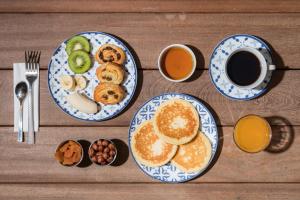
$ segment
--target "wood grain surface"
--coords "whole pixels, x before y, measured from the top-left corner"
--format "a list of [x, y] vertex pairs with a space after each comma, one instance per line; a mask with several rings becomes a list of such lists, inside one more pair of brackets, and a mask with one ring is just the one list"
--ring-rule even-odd
[[[142, 0], [135, 1], [125, 0], [51, 0], [0, 0], [0, 61], [0, 199], [10, 200], [19, 199], [176, 199], [210, 199], [281, 200], [285, 199], [298, 200], [300, 195], [300, 140], [299, 136], [300, 126], [300, 61], [299, 57], [300, 47], [300, 0], [230, 0], [226, 1], [192, 0], [154, 0], [150, 1]], [[75, 34], [83, 31], [101, 31], [113, 34], [123, 39], [136, 54], [139, 70], [139, 85], [133, 102], [120, 116], [108, 121], [95, 123], [76, 120], [61, 111], [52, 100], [47, 85], [47, 65], [54, 50], [61, 42]], [[134, 114], [143, 103], [151, 98], [165, 92], [176, 92], [187, 93], [202, 99], [212, 112], [217, 122], [220, 139], [217, 155], [209, 169], [203, 176], [184, 184], [164, 184], [150, 178], [140, 170], [131, 156], [128, 147], [128, 126]], [[234, 101], [224, 97], [216, 90], [210, 80], [208, 71], [209, 59], [214, 48], [223, 38], [233, 34], [254, 34], [265, 40], [272, 48], [274, 64], [279, 68], [274, 72], [267, 94], [250, 101]], [[12, 64], [18, 62], [24, 62], [24, 50], [42, 50], [40, 88], [40, 130], [37, 134], [37, 145], [17, 144], [16, 135], [13, 131], [13, 77]], [[80, 140], [86, 150], [89, 142], [102, 137], [116, 139], [120, 155], [115, 166], [98, 167], [85, 160], [80, 167], [63, 167], [54, 160], [55, 149], [60, 142], [69, 139]], [[177, 84], [166, 81], [157, 70], [157, 59], [160, 52], [164, 47], [174, 42], [190, 45], [197, 55], [198, 69], [193, 77], [187, 82]], [[256, 154], [248, 154], [238, 149], [232, 139], [233, 126], [240, 117], [250, 113], [262, 115], [272, 124], [272, 141], [267, 150]]]
[[50, 4], [48, 0], [26, 0], [26, 4], [21, 0], [0, 0], [0, 12], [107, 12], [112, 13], [119, 12], [161, 12], [202, 12], [206, 13], [213, 12], [235, 12], [261, 12], [265, 13], [274, 12], [300, 12], [300, 4], [298, 0], [287, 0], [283, 1], [275, 0], [276, 1], [268, 0], [261, 0], [257, 1], [249, 0], [216, 0], [212, 1], [208, 0], [154, 0], [150, 1], [144, 0], [139, 0], [135, 1], [129, 0], [75, 0], [50, 0]]
[[[275, 71], [270, 86], [271, 90], [263, 96], [251, 101], [237, 101], [231, 100], [221, 95], [214, 86], [211, 81], [207, 70], [200, 70], [196, 72], [195, 80], [183, 83], [173, 83], [164, 79], [157, 70], [151, 70], [149, 71], [139, 71], [139, 86], [132, 104], [126, 112], [111, 120], [103, 122], [89, 122], [77, 120], [64, 113], [54, 102], [48, 90], [47, 75], [47, 71], [41, 71], [40, 78], [40, 124], [44, 126], [49, 126], [61, 125], [68, 126], [72, 125], [111, 126], [128, 126], [135, 112], [148, 100], [154, 96], [167, 92], [177, 92], [191, 94], [203, 100], [211, 109], [219, 125], [234, 125], [237, 120], [244, 115], [253, 113], [268, 117], [276, 116], [286, 119], [289, 124], [300, 125], [299, 111], [300, 105], [300, 94], [299, 89], [300, 81], [299, 77], [300, 71], [296, 70], [291, 70], [285, 71], [283, 70]], [[2, 113], [7, 113], [4, 115], [0, 115], [0, 125], [13, 125], [13, 105], [6, 102], [12, 102], [14, 93], [6, 91], [13, 91], [12, 74], [12, 70], [2, 70], [0, 74], [0, 93], [4, 94], [0, 103], [0, 109]]]
[[47, 13], [43, 14], [1, 14], [0, 21], [2, 27], [0, 31], [0, 57], [1, 63], [0, 68], [12, 68], [13, 62], [24, 62], [24, 50], [38, 49], [42, 51], [41, 64], [43, 68], [47, 68], [48, 63], [55, 48], [66, 39], [79, 32], [88, 31], [102, 31], [111, 33], [125, 40], [134, 50], [138, 56], [142, 69], [157, 69], [157, 62], [158, 56], [161, 50], [168, 45], [175, 43], [181, 43], [191, 45], [199, 50], [195, 52], [198, 58], [198, 68], [207, 68], [209, 63], [210, 56], [214, 48], [223, 38], [233, 34], [239, 34], [244, 33], [256, 35], [270, 43], [274, 50], [273, 55], [276, 65], [280, 68], [284, 68], [299, 69], [298, 54], [300, 50], [300, 13], [282, 14], [283, 13], [267, 14], [201, 14], [179, 13], [148, 13], [144, 14], [134, 13], [112, 14], [92, 14], [88, 13], [80, 14], [63, 14], [55, 13], [51, 14]]
[[[12, 133], [12, 128], [1, 127], [0, 132], [0, 182], [4, 183], [11, 182], [71, 182], [82, 183], [86, 182], [93, 183], [109, 182], [136, 183], [157, 181], [146, 175], [141, 171], [134, 161], [130, 154], [128, 157], [128, 127], [63, 127], [42, 127], [37, 135], [37, 144], [33, 146], [25, 144], [18, 144], [16, 140], [16, 133]], [[293, 127], [293, 131], [284, 126], [282, 127], [273, 127], [273, 133], [283, 133], [288, 137], [281, 137], [280, 139], [285, 138], [290, 145], [284, 152], [275, 154], [275, 153], [264, 152], [255, 154], [248, 154], [238, 149], [234, 143], [232, 136], [233, 131], [233, 127], [219, 127], [220, 138], [219, 143], [219, 150], [222, 153], [214, 159], [215, 163], [207, 173], [191, 182], [296, 182], [300, 182], [299, 166], [300, 158], [298, 155], [300, 154], [300, 136], [295, 134], [300, 131], [300, 126]], [[119, 155], [118, 166], [99, 167], [94, 164], [90, 165], [87, 163], [82, 168], [78, 167], [64, 167], [54, 160], [54, 153], [57, 146], [63, 141], [68, 139], [85, 140], [84, 147], [88, 145], [88, 141], [92, 142], [100, 138], [120, 139], [117, 142]], [[292, 134], [297, 135], [292, 138]]]
[[106, 198], [105, 200], [125, 199], [138, 200], [148, 198], [146, 199], [153, 200], [161, 199], [196, 200], [202, 199], [211, 200], [219, 199], [226, 200], [238, 199], [249, 200], [254, 200], [258, 199], [265, 200], [284, 200], [288, 199], [297, 200], [300, 194], [299, 184], [218, 184], [199, 184], [183, 184], [179, 185], [171, 184], [164, 184], [160, 185], [156, 184], [15, 184], [0, 185], [0, 198], [8, 200], [22, 199], [26, 200], [37, 199], [41, 199], [45, 200], [50, 199], [62, 200], [69, 199], [79, 200], [83, 199], [90, 200]]

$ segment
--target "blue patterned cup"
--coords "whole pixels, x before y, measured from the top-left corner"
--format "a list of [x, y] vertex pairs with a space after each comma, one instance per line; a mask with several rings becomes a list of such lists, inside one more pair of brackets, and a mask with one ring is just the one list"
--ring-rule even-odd
[[[267, 75], [269, 70], [272, 71], [276, 69], [276, 66], [271, 64], [268, 64], [263, 54], [258, 50], [254, 48], [248, 47], [242, 47], [244, 48], [239, 48], [231, 53], [228, 57], [225, 63], [225, 74], [229, 82], [239, 88], [246, 89], [253, 89], [258, 87], [262, 84], [265, 79]], [[228, 64], [233, 55], [234, 55], [240, 52], [246, 52], [250, 53], [256, 57], [258, 59], [259, 63], [260, 73], [257, 78], [254, 82], [248, 85], [240, 85], [238, 84], [230, 78], [230, 76], [228, 72]]]

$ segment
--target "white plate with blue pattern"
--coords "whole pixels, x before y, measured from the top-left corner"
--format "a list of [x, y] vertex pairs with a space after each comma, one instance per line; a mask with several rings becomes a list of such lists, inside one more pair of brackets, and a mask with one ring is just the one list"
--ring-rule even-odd
[[[181, 99], [185, 100], [191, 103], [195, 107], [198, 112], [201, 119], [201, 130], [209, 139], [211, 143], [212, 147], [212, 155], [209, 163], [206, 168], [200, 171], [192, 173], [186, 173], [180, 170], [170, 163], [159, 167], [149, 167], [144, 165], [140, 163], [134, 158], [135, 161], [141, 170], [146, 174], [154, 178], [163, 182], [174, 183], [185, 182], [193, 179], [201, 175], [210, 164], [216, 154], [218, 145], [218, 141], [219, 137], [216, 123], [212, 115], [206, 106], [197, 99], [191, 96], [186, 94], [170, 93], [166, 93], [152, 98], [143, 105], [140, 108], [135, 114], [131, 122], [129, 129], [129, 138], [128, 136], [129, 148], [131, 145], [132, 135], [138, 126], [143, 122], [151, 119], [154, 115], [156, 110], [162, 103], [166, 101], [174, 98]], [[132, 152], [130, 147], [131, 155], [133, 156]]]
[[[57, 105], [66, 113], [78, 119], [90, 121], [101, 121], [110, 119], [114, 117], [120, 113], [130, 102], [135, 92], [136, 87], [137, 83], [137, 69], [136, 64], [134, 58], [132, 54], [126, 46], [117, 38], [107, 33], [101, 32], [83, 32], [76, 35], [81, 35], [87, 38], [90, 42], [92, 48], [91, 55], [94, 56], [99, 47], [107, 43], [116, 45], [123, 49], [126, 54], [126, 60], [123, 65], [125, 70], [125, 78], [122, 84], [126, 94], [124, 99], [120, 103], [113, 105], [100, 105], [101, 109], [98, 113], [94, 114], [87, 114], [79, 111], [68, 104], [65, 98], [69, 93], [68, 91], [64, 90], [60, 87], [59, 78], [62, 75], [73, 75], [74, 73], [69, 69], [67, 60], [68, 56], [65, 50], [66, 44], [66, 40], [55, 50], [48, 66], [48, 85], [50, 93], [54, 100]], [[96, 76], [95, 72], [97, 68], [100, 64], [95, 60], [90, 70], [83, 74], [89, 82], [87, 88], [85, 88], [83, 92], [90, 98], [93, 99], [93, 94], [94, 88], [98, 85], [99, 81]]]
[[271, 53], [270, 49], [266, 43], [257, 37], [252, 35], [243, 34], [239, 34], [230, 36], [222, 40], [215, 48], [212, 54], [210, 59], [209, 70], [211, 79], [218, 91], [223, 95], [232, 99], [239, 100], [250, 100], [255, 98], [266, 92], [267, 86], [271, 79], [272, 71], [268, 69], [268, 73], [262, 84], [258, 87], [254, 89], [245, 89], [237, 87], [231, 84], [225, 74], [225, 64], [228, 57], [232, 52], [240, 48], [247, 47], [251, 47], [256, 49], [260, 51], [264, 56], [268, 64], [272, 64], [272, 60]]

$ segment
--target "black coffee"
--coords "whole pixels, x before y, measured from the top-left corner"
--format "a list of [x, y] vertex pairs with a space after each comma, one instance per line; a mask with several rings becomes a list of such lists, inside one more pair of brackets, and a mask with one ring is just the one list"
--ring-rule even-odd
[[249, 52], [245, 51], [240, 51], [231, 56], [227, 64], [227, 73], [232, 82], [233, 82], [238, 85], [242, 86], [246, 86], [251, 84], [255, 82], [259, 77], [261, 72], [260, 63], [257, 57], [253, 54]]

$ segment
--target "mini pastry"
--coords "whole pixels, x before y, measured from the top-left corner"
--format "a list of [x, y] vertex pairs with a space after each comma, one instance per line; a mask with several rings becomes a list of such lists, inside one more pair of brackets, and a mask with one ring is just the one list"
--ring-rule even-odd
[[116, 84], [120, 84], [123, 81], [124, 77], [124, 71], [122, 67], [117, 64], [108, 62], [108, 63], [103, 64], [102, 66], [97, 68], [96, 73], [97, 76], [100, 81], [100, 82], [104, 82]]
[[95, 88], [94, 93], [94, 99], [96, 102], [100, 102], [107, 105], [110, 104], [110, 105], [119, 103], [124, 97], [125, 93], [122, 87], [116, 84], [106, 83], [101, 83]]
[[112, 44], [106, 44], [102, 46], [101, 46], [97, 52], [96, 51], [95, 59], [101, 64], [105, 63], [110, 62], [116, 63], [121, 65], [124, 63], [125, 59], [126, 58], [125, 53], [121, 48], [116, 46]]

